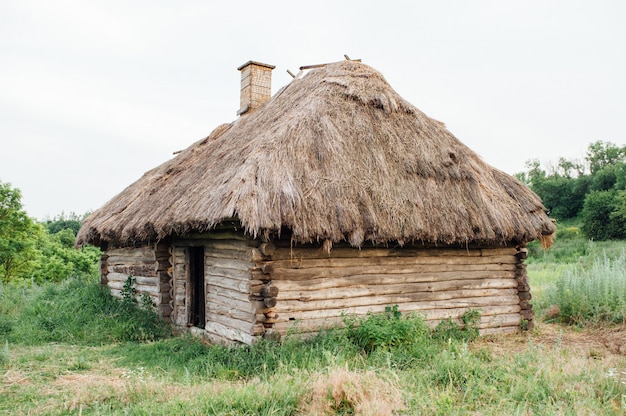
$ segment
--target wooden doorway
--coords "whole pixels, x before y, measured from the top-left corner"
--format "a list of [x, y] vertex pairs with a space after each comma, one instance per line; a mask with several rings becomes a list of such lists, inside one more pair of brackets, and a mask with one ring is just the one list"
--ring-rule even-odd
[[204, 328], [206, 323], [206, 294], [204, 266], [204, 246], [188, 247], [189, 274], [188, 277], [188, 285], [189, 291], [188, 302], [188, 326]]

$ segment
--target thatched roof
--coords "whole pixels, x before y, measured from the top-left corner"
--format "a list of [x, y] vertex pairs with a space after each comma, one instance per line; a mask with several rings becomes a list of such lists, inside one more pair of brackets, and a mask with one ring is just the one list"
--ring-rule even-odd
[[209, 230], [225, 219], [236, 217], [250, 235], [271, 234], [287, 228], [296, 242], [346, 240], [356, 247], [365, 242], [412, 241], [439, 244], [501, 244], [530, 241], [553, 233], [555, 228], [538, 197], [515, 178], [490, 166], [449, 132], [442, 123], [430, 118], [398, 95], [378, 72], [361, 63], [346, 61], [311, 71], [301, 79], [295, 79], [256, 111], [215, 129], [209, 136], [195, 143], [172, 159], [147, 173], [87, 218], [78, 235], [77, 244], [109, 242], [123, 244]]

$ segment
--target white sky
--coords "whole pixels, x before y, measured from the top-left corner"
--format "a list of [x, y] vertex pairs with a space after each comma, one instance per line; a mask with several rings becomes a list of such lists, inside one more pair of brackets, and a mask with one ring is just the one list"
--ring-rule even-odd
[[570, 1], [303, 1], [272, 1], [58, 0], [52, 1], [0, 0], [0, 179], [20, 189], [29, 215], [42, 219], [66, 212], [82, 213], [99, 207], [150, 169], [172, 157], [172, 153], [209, 134], [217, 125], [234, 120], [239, 106], [239, 65], [251, 59], [276, 65], [273, 75], [273, 93], [292, 79], [285, 70], [296, 72], [299, 66], [342, 60], [345, 53], [379, 70], [398, 93], [433, 118], [445, 122], [451, 132], [493, 166], [512, 174], [523, 170], [525, 161], [534, 157], [547, 162], [563, 157], [582, 159], [588, 144], [596, 139], [626, 144], [626, 2], [620, 0]]

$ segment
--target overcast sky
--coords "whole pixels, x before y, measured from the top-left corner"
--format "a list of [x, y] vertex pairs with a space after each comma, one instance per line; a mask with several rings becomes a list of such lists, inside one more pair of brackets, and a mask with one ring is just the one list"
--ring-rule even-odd
[[445, 123], [451, 132], [493, 166], [512, 174], [523, 170], [525, 161], [535, 157], [546, 163], [562, 157], [582, 159], [588, 144], [596, 139], [626, 144], [626, 1], [342, 1], [170, 1], [154, 0], [52, 1], [0, 0], [0, 180], [21, 189], [27, 213], [40, 219], [70, 212], [82, 213], [98, 208], [150, 169], [171, 158], [173, 153], [208, 135], [217, 125], [234, 120], [239, 106], [239, 65], [251, 59], [275, 65], [272, 92], [291, 81], [286, 69], [296, 72], [299, 66], [342, 60], [345, 53], [379, 70], [398, 93], [428, 115]]

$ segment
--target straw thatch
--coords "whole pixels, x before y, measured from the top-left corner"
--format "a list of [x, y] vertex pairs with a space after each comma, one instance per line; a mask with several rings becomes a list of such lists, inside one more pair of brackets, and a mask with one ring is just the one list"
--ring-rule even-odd
[[110, 242], [124, 244], [208, 230], [228, 218], [237, 218], [250, 235], [271, 234], [288, 228], [297, 242], [346, 240], [356, 247], [365, 242], [416, 241], [438, 244], [504, 244], [544, 238], [555, 231], [554, 225], [545, 213], [540, 199], [518, 180], [488, 165], [450, 133], [442, 123], [430, 118], [399, 96], [378, 72], [363, 64], [347, 61], [311, 71], [301, 79], [295, 79], [255, 112], [216, 129], [206, 138], [195, 143], [171, 160], [150, 171], [86, 219], [78, 236], [78, 244]]

